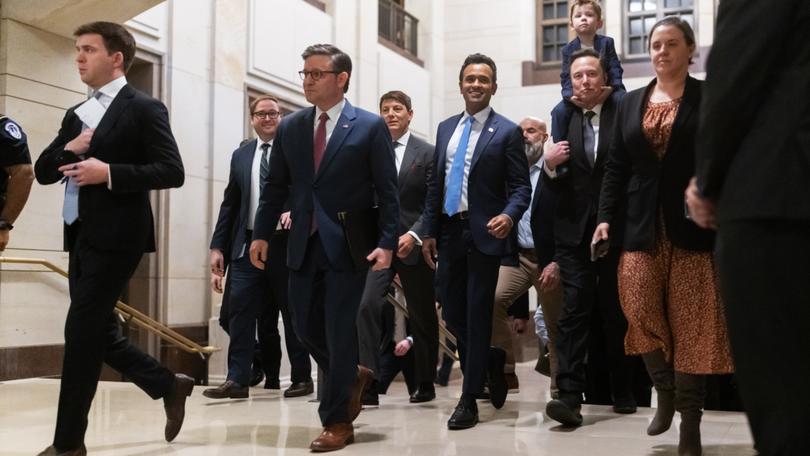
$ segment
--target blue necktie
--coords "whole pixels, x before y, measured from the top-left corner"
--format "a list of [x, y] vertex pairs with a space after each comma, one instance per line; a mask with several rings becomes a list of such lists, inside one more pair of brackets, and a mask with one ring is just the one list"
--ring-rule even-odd
[[457, 147], [447, 182], [446, 188], [444, 209], [448, 216], [453, 216], [458, 212], [461, 199], [462, 186], [464, 174], [465, 163], [471, 128], [474, 118], [469, 115], [465, 121], [464, 128]]
[[[65, 191], [63, 207], [63, 219], [67, 225], [72, 225], [79, 217], [79, 188], [73, 179], [65, 178]], [[97, 91], [93, 96], [97, 99], [100, 99], [102, 93]], [[83, 124], [82, 131], [89, 128], [87, 125]], [[79, 155], [79, 158], [84, 159], [84, 155]]]

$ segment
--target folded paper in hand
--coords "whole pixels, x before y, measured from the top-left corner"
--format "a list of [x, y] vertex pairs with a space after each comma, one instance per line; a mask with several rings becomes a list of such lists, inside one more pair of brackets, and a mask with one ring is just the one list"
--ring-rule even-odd
[[86, 101], [74, 110], [75, 113], [84, 124], [91, 128], [96, 128], [105, 114], [106, 110], [96, 97], [91, 97]]

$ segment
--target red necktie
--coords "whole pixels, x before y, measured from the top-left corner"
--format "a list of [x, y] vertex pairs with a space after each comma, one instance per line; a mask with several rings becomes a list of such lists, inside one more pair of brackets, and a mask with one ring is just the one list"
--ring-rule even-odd
[[[329, 118], [328, 113], [324, 112], [319, 116], [319, 123], [316, 129], [314, 140], [313, 151], [314, 171], [317, 173], [323, 157], [326, 147], [326, 122]], [[314, 234], [317, 231], [318, 227], [316, 216], [313, 210], [310, 231], [310, 235]]]
[[319, 116], [319, 123], [316, 130], [314, 138], [313, 156], [315, 172], [317, 172], [323, 157], [326, 147], [326, 122], [329, 118], [328, 113], [324, 112]]

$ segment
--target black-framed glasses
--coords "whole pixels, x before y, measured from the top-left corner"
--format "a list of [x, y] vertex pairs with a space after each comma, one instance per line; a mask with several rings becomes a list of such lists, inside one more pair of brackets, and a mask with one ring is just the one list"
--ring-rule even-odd
[[263, 119], [267, 118], [272, 119], [276, 119], [280, 117], [281, 113], [278, 111], [258, 111], [253, 113], [252, 112], [252, 116], [258, 119]]
[[317, 81], [321, 79], [324, 75], [328, 73], [333, 74], [337, 74], [341, 71], [325, 70], [320, 70], [316, 69], [311, 71], [303, 70], [299, 71], [298, 73], [302, 80], [306, 80], [307, 76], [311, 77], [313, 81]]

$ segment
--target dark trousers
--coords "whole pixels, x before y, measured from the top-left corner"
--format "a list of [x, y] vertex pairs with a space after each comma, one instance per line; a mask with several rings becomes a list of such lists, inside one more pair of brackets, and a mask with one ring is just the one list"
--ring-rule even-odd
[[493, 306], [499, 271], [501, 258], [484, 254], [475, 247], [467, 220], [460, 220], [443, 216], [440, 238], [438, 242], [438, 260], [436, 280], [438, 285], [442, 307], [442, 316], [448, 327], [458, 339], [462, 371], [464, 375], [462, 393], [483, 394], [488, 364], [492, 325]]
[[379, 365], [380, 371], [378, 383], [377, 387], [380, 394], [387, 394], [387, 390], [398, 373], [402, 372], [409, 395], [415, 393], [418, 384], [415, 379], [414, 357], [413, 349], [408, 352], [405, 356], [398, 356], [394, 353], [395, 343], [390, 340], [387, 345], [381, 352]]
[[[633, 370], [632, 359], [624, 354], [624, 339], [627, 329], [627, 323], [619, 304], [617, 282], [617, 273], [619, 249], [612, 246], [607, 256], [594, 262], [590, 262], [590, 236], [586, 236], [577, 247], [557, 245], [558, 259], [564, 290], [563, 308], [558, 323], [559, 336], [556, 343], [559, 368], [556, 383], [561, 392], [579, 394], [587, 389], [586, 368], [586, 358], [590, 345], [590, 335], [594, 312], [598, 312], [601, 319], [612, 394], [614, 399], [632, 399]], [[591, 226], [585, 233], [594, 232]]]
[[267, 289], [265, 272], [253, 266], [250, 261], [249, 255], [246, 254], [230, 263], [228, 275], [229, 289], [227, 316], [228, 335], [230, 339], [228, 350], [228, 370], [227, 379], [243, 385], [248, 385], [250, 381], [253, 356], [255, 347], [256, 321], [261, 312]]
[[416, 265], [406, 265], [398, 258], [394, 258], [391, 268], [378, 271], [369, 271], [358, 315], [359, 360], [361, 364], [373, 370], [376, 379], [380, 381], [379, 370], [380, 348], [387, 345], [387, 341], [383, 340], [383, 313], [387, 306], [392, 307], [385, 298], [395, 274], [399, 274], [407, 303], [409, 327], [415, 342], [412, 350], [414, 359], [416, 381], [420, 383], [432, 383], [435, 375], [438, 353], [438, 318], [435, 310], [434, 273], [421, 258]]
[[326, 256], [320, 237], [317, 233], [310, 237], [301, 270], [290, 270], [289, 288], [294, 291], [288, 297], [299, 338], [325, 375], [319, 408], [320, 421], [325, 426], [337, 423], [347, 423], [351, 421], [347, 411], [351, 389], [357, 378], [358, 348], [356, 323], [359, 305], [366, 278], [367, 270], [338, 271], [333, 269]]
[[716, 256], [738, 386], [753, 434], [757, 451], [764, 456], [810, 454], [810, 436], [807, 432], [807, 424], [810, 420], [810, 317], [810, 221], [758, 221], [722, 222], [718, 232]]
[[287, 352], [291, 367], [291, 381], [295, 383], [312, 381], [310, 356], [296, 334], [288, 303], [289, 270], [286, 265], [287, 255], [287, 232], [277, 232], [273, 237], [270, 243], [269, 260], [266, 266], [267, 289], [263, 307], [259, 318], [258, 337], [261, 355], [261, 364], [267, 380], [278, 381], [282, 355], [280, 334], [278, 328], [279, 313], [281, 313], [284, 329], [284, 335]]
[[114, 311], [115, 304], [130, 279], [142, 256], [142, 252], [108, 251], [96, 249], [87, 244], [81, 234], [80, 227], [74, 227], [77, 238], [73, 243], [69, 257], [69, 285], [71, 301], [65, 324], [65, 346], [54, 445], [60, 449], [73, 449], [82, 445], [88, 422], [87, 417], [96, 389], [103, 362], [125, 376], [154, 399], [161, 398], [171, 391], [175, 376], [156, 360], [131, 344], [128, 339], [122, 336]]

